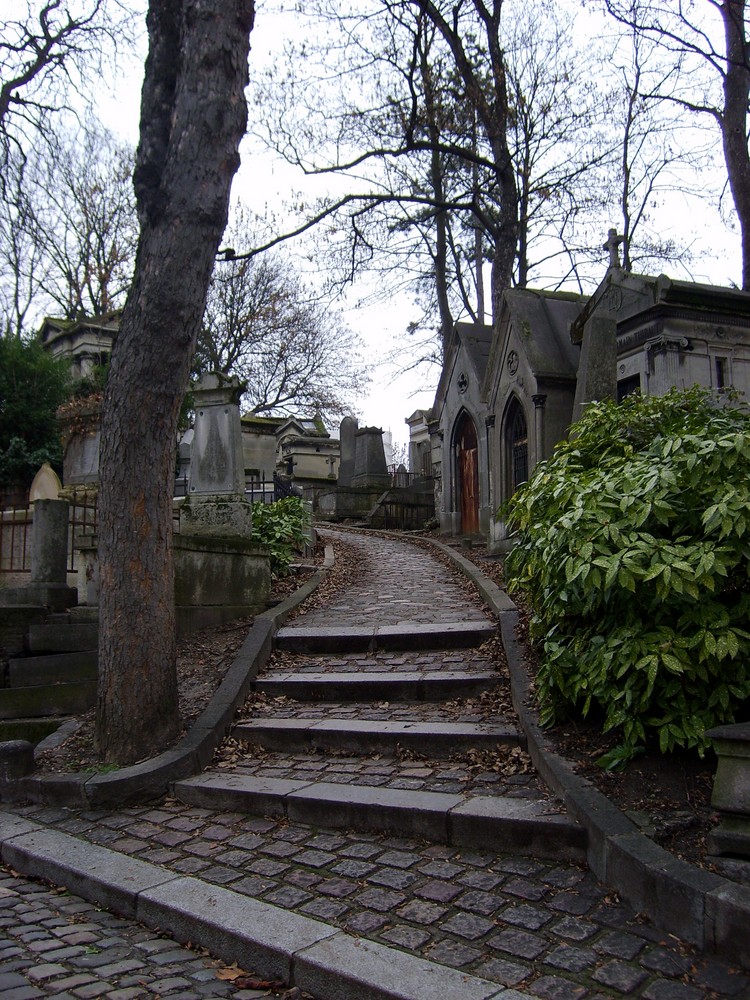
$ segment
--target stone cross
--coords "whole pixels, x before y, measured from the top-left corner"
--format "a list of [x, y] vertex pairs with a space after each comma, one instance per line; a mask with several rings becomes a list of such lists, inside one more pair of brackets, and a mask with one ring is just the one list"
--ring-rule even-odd
[[624, 243], [624, 237], [617, 234], [616, 228], [610, 228], [608, 231], [608, 237], [607, 241], [601, 248], [609, 251], [610, 258], [609, 263], [609, 268], [620, 268], [621, 264], [619, 252], [619, 246]]

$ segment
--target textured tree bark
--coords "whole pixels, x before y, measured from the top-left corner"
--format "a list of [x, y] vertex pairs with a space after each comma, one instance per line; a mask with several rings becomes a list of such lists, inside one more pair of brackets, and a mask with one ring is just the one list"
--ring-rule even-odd
[[748, 97], [750, 93], [750, 66], [748, 62], [748, 47], [745, 22], [746, 0], [724, 0], [720, 7], [724, 25], [726, 50], [726, 69], [724, 77], [724, 107], [721, 122], [724, 153], [729, 183], [740, 226], [742, 254], [742, 288], [746, 291], [750, 290], [750, 155], [748, 151]]
[[172, 547], [172, 502], [177, 422], [216, 252], [226, 223], [230, 188], [239, 163], [238, 147], [246, 126], [247, 61], [254, 10], [252, 0], [150, 0], [148, 15], [149, 47], [142, 95], [141, 134], [134, 177], [141, 229], [134, 277], [114, 349], [104, 404], [100, 469], [100, 610], [99, 677], [96, 728], [98, 751], [105, 761], [126, 764], [160, 751], [179, 733]]

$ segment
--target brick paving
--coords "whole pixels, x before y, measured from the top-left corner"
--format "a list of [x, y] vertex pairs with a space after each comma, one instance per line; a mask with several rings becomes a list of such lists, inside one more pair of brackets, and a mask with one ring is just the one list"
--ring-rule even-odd
[[[380, 834], [312, 828], [280, 819], [207, 810], [169, 800], [158, 805], [97, 812], [26, 805], [14, 811], [51, 828], [327, 923], [351, 933], [546, 1000], [600, 1000], [625, 996], [649, 1000], [712, 1000], [750, 997], [750, 975], [718, 958], [702, 954], [656, 929], [600, 883], [585, 866], [511, 855], [501, 850], [485, 853]], [[444, 567], [421, 550], [386, 539], [346, 536], [359, 552], [361, 578], [322, 607], [296, 617], [295, 623], [313, 625], [450, 621], [485, 618], [482, 607]], [[560, 808], [542, 788], [523, 755], [516, 770], [466, 753], [453, 760], [433, 761], [413, 754], [255, 753], [244, 760], [228, 745], [223, 763], [257, 776], [302, 776], [321, 780], [419, 790], [471, 791], [548, 799], [551, 812]], [[378, 662], [386, 672], [421, 663], [423, 653], [313, 658], [317, 669]], [[18, 996], [58, 995], [33, 979], [35, 968], [54, 963], [43, 949], [26, 965], [12, 971], [38, 992]], [[126, 961], [138, 952], [141, 928], [120, 920], [118, 933], [132, 951], [112, 961]], [[207, 994], [191, 983], [164, 996], [245, 996], [220, 989]], [[444, 653], [426, 654], [424, 670], [433, 670]], [[18, 896], [42, 890], [16, 879]], [[481, 658], [482, 653], [454, 651], [450, 657]], [[71, 996], [120, 996], [117, 992], [84, 994], [71, 990]], [[204, 963], [202, 975], [212, 971], [210, 959], [191, 957]], [[476, 707], [458, 703], [456, 711], [474, 711]], [[389, 704], [389, 719], [402, 706]]]
[[[296, 673], [380, 673], [386, 675], [397, 672], [416, 672], [425, 676], [459, 669], [464, 672], [495, 670], [495, 663], [491, 656], [481, 648], [476, 649], [411, 651], [395, 652], [386, 650], [358, 653], [346, 653], [334, 658], [320, 654], [308, 655], [275, 651], [270, 658], [267, 668], [260, 676], [277, 671], [292, 671]], [[295, 618], [293, 625], [298, 626], [308, 622], [308, 616]]]

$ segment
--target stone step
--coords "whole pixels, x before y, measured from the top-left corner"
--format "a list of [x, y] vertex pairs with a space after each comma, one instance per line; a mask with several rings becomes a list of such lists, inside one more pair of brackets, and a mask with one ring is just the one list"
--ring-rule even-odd
[[496, 634], [496, 626], [488, 621], [466, 621], [462, 622], [381, 626], [324, 627], [286, 626], [279, 630], [275, 639], [276, 647], [286, 651], [309, 653], [335, 653], [371, 651], [377, 649], [406, 651], [420, 649], [443, 649], [466, 648], [480, 645]]
[[0, 720], [0, 742], [16, 740], [25, 740], [35, 745], [48, 737], [57, 730], [63, 720], [56, 718], [18, 718], [6, 720]]
[[75, 715], [86, 711], [95, 705], [96, 697], [96, 679], [67, 683], [52, 684], [29, 687], [0, 689], [0, 719], [8, 720], [12, 719]]
[[316, 672], [288, 672], [274, 671], [257, 679], [253, 686], [255, 690], [271, 697], [285, 696], [300, 701], [429, 701], [472, 696], [497, 686], [501, 677], [495, 671], [477, 671], [471, 672], [446, 670], [442, 672], [394, 671], [354, 673]]
[[28, 639], [28, 647], [31, 653], [72, 652], [95, 649], [98, 645], [98, 625], [94, 623], [72, 623], [64, 621], [49, 622], [33, 625], [29, 628]]
[[237, 723], [232, 731], [233, 738], [274, 750], [300, 751], [330, 749], [352, 753], [393, 752], [399, 747], [439, 758], [462, 749], [491, 749], [501, 744], [525, 747], [525, 738], [516, 727], [487, 723], [427, 722], [423, 723], [356, 720], [339, 718], [313, 719], [287, 718], [259, 718]]
[[97, 675], [98, 654], [96, 649], [76, 652], [34, 655], [9, 659], [9, 687], [15, 688], [57, 683], [62, 681], [69, 682], [96, 679]]
[[389, 831], [395, 834], [479, 850], [490, 850], [557, 859], [585, 861], [586, 831], [547, 801], [501, 797], [463, 795], [311, 781], [293, 781], [227, 773], [210, 772], [176, 782], [173, 787], [173, 794], [186, 804], [219, 811], [246, 812], [263, 816], [284, 816], [291, 821], [327, 828]]

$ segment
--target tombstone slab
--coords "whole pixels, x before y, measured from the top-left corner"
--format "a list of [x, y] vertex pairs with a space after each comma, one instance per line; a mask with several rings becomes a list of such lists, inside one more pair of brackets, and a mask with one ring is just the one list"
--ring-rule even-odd
[[244, 460], [239, 405], [239, 400], [246, 385], [238, 379], [214, 373], [203, 376], [193, 389], [195, 405], [195, 423], [191, 451], [191, 462], [189, 484], [189, 495], [214, 495], [225, 494], [244, 495]]

